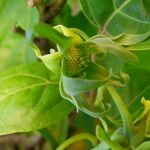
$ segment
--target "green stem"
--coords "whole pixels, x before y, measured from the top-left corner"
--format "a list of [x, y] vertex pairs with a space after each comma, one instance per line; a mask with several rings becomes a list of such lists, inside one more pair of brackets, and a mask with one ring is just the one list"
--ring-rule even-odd
[[59, 32], [55, 29], [48, 25], [44, 23], [39, 23], [41, 24], [37, 24], [34, 29], [36, 34], [41, 37], [47, 38], [51, 41], [53, 41], [53, 42], [58, 44], [62, 49], [64, 49], [68, 48], [68, 45], [70, 45], [72, 38], [64, 36], [64, 35]]
[[112, 150], [125, 150], [120, 144], [115, 141], [112, 141], [110, 138], [108, 133], [107, 132], [106, 133], [104, 129], [99, 126], [96, 127], [96, 132], [97, 138], [101, 141], [102, 141], [108, 145]]
[[39, 131], [41, 134], [46, 140], [50, 142], [51, 145], [52, 143], [53, 148], [56, 148], [58, 144], [56, 140], [53, 136], [48, 130], [49, 129], [44, 128], [42, 129], [39, 130]]
[[132, 131], [133, 133], [133, 129], [132, 118], [122, 99], [117, 92], [113, 86], [108, 86], [107, 88], [113, 99], [120, 113], [123, 123], [123, 127], [125, 134], [129, 136], [130, 139], [133, 134]]
[[86, 139], [90, 141], [92, 143], [93, 147], [97, 146], [98, 143], [96, 137], [90, 134], [86, 133], [81, 133], [83, 134], [79, 134], [74, 136], [67, 140], [58, 147], [57, 150], [64, 150], [65, 149], [70, 145], [77, 141], [81, 140]]
[[99, 86], [97, 93], [96, 100], [94, 104], [95, 107], [101, 107], [99, 108], [103, 111], [105, 111], [105, 107], [103, 103], [104, 92], [105, 92], [106, 87], [105, 86], [101, 86], [100, 88]]

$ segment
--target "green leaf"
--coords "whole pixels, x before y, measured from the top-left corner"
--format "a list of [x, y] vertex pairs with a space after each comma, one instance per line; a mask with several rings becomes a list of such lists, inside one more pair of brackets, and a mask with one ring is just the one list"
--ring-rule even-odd
[[42, 55], [39, 49], [36, 45], [33, 45], [33, 48], [35, 52], [37, 57], [42, 60], [42, 61], [48, 69], [55, 73], [56, 74], [60, 74], [61, 70], [61, 60], [62, 56], [61, 52], [57, 52], [52, 54], [47, 54], [43, 56]]
[[127, 49], [131, 50], [132, 51], [143, 51], [148, 50], [149, 52], [150, 48], [150, 38], [147, 39], [139, 43], [128, 46]]
[[31, 42], [29, 40], [18, 34], [13, 33], [8, 31], [6, 34], [5, 40], [1, 43], [0, 48], [0, 71], [1, 71], [9, 67], [14, 65], [25, 64], [33, 62], [35, 62], [37, 59], [32, 49], [31, 48]]
[[137, 150], [149, 150], [150, 146], [150, 141], [147, 141], [143, 142], [140, 146], [135, 149]]
[[[43, 23], [39, 23], [41, 24], [37, 24], [34, 29], [35, 34], [40, 37], [48, 38], [49, 40], [54, 42], [60, 46], [60, 50], [66, 50], [71, 43], [71, 42], [73, 39], [71, 35], [70, 34], [74, 35], [72, 34], [74, 33], [70, 33], [68, 29], [64, 27], [58, 26], [57, 26], [54, 28], [53, 29], [50, 25]], [[67, 35], [68, 32], [69, 36], [68, 37], [64, 35]], [[65, 32], [64, 34], [62, 33]]]
[[[134, 68], [132, 67], [130, 68], [126, 68], [126, 72], [129, 74], [130, 78], [130, 80], [128, 86], [125, 87], [122, 92], [121, 92], [124, 96], [126, 100], [128, 107], [129, 110], [132, 115], [133, 120], [136, 120], [137, 118], [143, 110], [144, 109], [142, 103], [141, 105], [141, 101], [142, 97], [144, 97], [148, 99], [150, 96], [150, 92], [149, 94], [150, 88], [150, 72], [147, 70], [142, 69], [138, 68]], [[129, 91], [128, 93], [125, 91]]]
[[[61, 11], [61, 13], [52, 20], [56, 23], [54, 24], [62, 24], [68, 27], [74, 28], [75, 27], [82, 30], [83, 31], [90, 36], [94, 35], [96, 34], [98, 29], [89, 22], [85, 16], [82, 11], [79, 12], [75, 14], [73, 14], [74, 10], [76, 11], [76, 10], [78, 11], [74, 6], [78, 5], [78, 1], [75, 2], [75, 1], [73, 0], [74, 2], [70, 1], [68, 1], [66, 2], [70, 4], [68, 5], [66, 4]], [[86, 27], [85, 29], [85, 25], [86, 23]], [[80, 9], [79, 5], [78, 8]], [[70, 5], [72, 6], [69, 6]]]
[[109, 148], [110, 147], [112, 150], [126, 150], [124, 148], [119, 145], [120, 144], [115, 141], [111, 140], [109, 135], [107, 135], [109, 134], [105, 132], [104, 129], [99, 126], [97, 126], [96, 129], [96, 135], [99, 140], [107, 144]]
[[26, 1], [24, 1], [22, 2], [24, 6], [22, 6], [22, 11], [19, 12], [18, 15], [16, 22], [16, 25], [19, 26], [26, 31], [33, 29], [34, 25], [38, 23], [39, 21], [39, 15], [38, 11], [35, 7], [33, 8], [29, 8]]
[[60, 85], [60, 93], [62, 97], [68, 100], [73, 104], [76, 106], [78, 112], [79, 109], [85, 113], [95, 118], [98, 118], [102, 116], [109, 111], [109, 110], [111, 106], [107, 103], [105, 107], [105, 109], [101, 109], [100, 107], [94, 106], [94, 105], [90, 103], [90, 99], [88, 98], [87, 97], [84, 93], [79, 93], [81, 94], [75, 95], [73, 96], [68, 94], [65, 90], [65, 87], [64, 87], [62, 79], [61, 78]]
[[1, 119], [0, 126], [0, 135], [3, 135], [18, 132], [27, 132], [46, 127], [52, 123], [58, 120], [62, 119], [68, 115], [68, 113], [72, 111], [74, 107], [69, 103], [61, 98], [59, 94], [58, 86], [58, 82], [50, 71], [46, 69], [44, 65], [40, 63], [35, 63], [37, 64], [28, 65], [12, 68], [0, 74], [0, 121]]
[[150, 5], [149, 0], [141, 0], [142, 2], [142, 4], [146, 12], [146, 13], [150, 14]]
[[0, 23], [1, 21], [0, 28], [0, 70], [2, 70], [11, 66], [11, 65], [15, 65], [25, 63], [34, 62], [36, 59], [33, 52], [31, 48], [31, 36], [30, 39], [26, 35], [26, 38], [23, 37], [13, 33], [12, 32], [14, 25], [19, 25], [24, 29], [30, 30], [33, 26], [34, 24], [38, 22], [38, 18], [39, 16], [37, 12], [36, 8], [30, 9], [28, 8], [27, 3], [26, 1], [18, 0], [10, 0], [4, 1], [6, 0], [1, 0], [0, 5]]
[[[149, 113], [150, 109], [150, 100], [145, 100], [144, 96], [141, 101], [141, 102], [144, 106], [144, 110], [143, 111], [140, 115], [140, 116], [137, 117], [139, 118], [136, 118], [135, 122], [137, 122], [145, 117], [145, 115], [147, 115]], [[149, 129], [144, 129], [147, 130]], [[147, 119], [147, 121], [148, 121], [148, 120]], [[147, 122], [147, 124], [148, 124], [148, 123]]]
[[[3, 40], [4, 42], [5, 36], [7, 31], [11, 29], [14, 24], [16, 19], [17, 19], [20, 9], [20, 6], [18, 5], [21, 5], [20, 0], [19, 1], [17, 0], [18, 1], [12, 0], [14, 1], [10, 0], [6, 0], [8, 1], [2, 0], [1, 0], [0, 7], [0, 21], [4, 23], [1, 23], [0, 26], [0, 44], [1, 44]], [[13, 10], [16, 10], [14, 11], [13, 12], [12, 14], [12, 9]], [[9, 16], [9, 20], [8, 18], [7, 16]]]
[[[28, 8], [26, 1], [18, 0], [10, 0], [4, 1], [6, 0], [1, 0], [0, 7], [0, 20], [2, 23], [0, 25], [0, 44], [4, 41], [6, 36], [6, 32], [12, 30], [15, 23], [19, 23], [23, 29], [28, 29], [32, 27], [33, 27], [34, 24], [37, 23], [39, 15], [38, 17], [37, 9], [36, 11], [35, 8], [31, 9]], [[9, 15], [9, 19], [8, 17]]]
[[137, 55], [135, 55], [129, 51], [129, 50], [115, 42], [110, 39], [97, 36], [92, 38], [89, 40], [95, 43], [99, 46], [99, 48], [104, 50], [105, 51], [114, 55], [120, 58], [124, 61], [131, 64], [134, 64], [138, 62], [138, 58], [135, 56]]
[[139, 60], [139, 63], [132, 66], [133, 67], [129, 66], [127, 64], [128, 69], [129, 68], [131, 67], [132, 69], [132, 67], [136, 68], [137, 69], [142, 69], [140, 70], [144, 69], [150, 71], [150, 66], [149, 68], [150, 63], [150, 59], [149, 61], [150, 56], [150, 52], [147, 50], [148, 51], [144, 50], [146, 51], [135, 51], [134, 53], [138, 56]]
[[150, 36], [150, 32], [147, 32], [143, 34], [125, 34], [127, 33], [122, 34], [119, 38], [115, 39], [116, 40], [113, 40], [121, 45], [130, 45], [142, 42], [143, 41]]
[[112, 0], [106, 0], [108, 1], [103, 0], [99, 1], [100, 0], [91, 0], [93, 1], [87, 0], [80, 0], [80, 3], [83, 11], [85, 15], [90, 21], [92, 24], [98, 27], [99, 27], [104, 24], [105, 20], [109, 18], [108, 17], [112, 14], [111, 13], [113, 10], [114, 9]]
[[110, 148], [105, 142], [101, 142], [98, 146], [90, 150], [109, 150]]
[[[148, 13], [146, 12], [144, 7], [141, 7], [141, 0], [100, 0], [102, 1], [96, 0], [80, 0], [80, 3], [83, 11], [87, 18], [95, 25], [101, 30], [101, 33], [106, 33], [108, 32], [110, 34], [117, 35], [126, 32], [131, 34], [132, 33], [136, 34], [137, 33], [141, 33], [141, 34], [146, 32], [149, 31], [150, 23], [150, 17]], [[135, 10], [137, 11], [132, 11]]]
[[83, 76], [84, 77], [74, 78], [68, 77], [64, 75], [62, 77], [63, 82], [65, 90], [69, 95], [76, 95], [80, 93], [84, 92], [97, 88], [102, 85], [106, 83], [106, 81], [110, 78], [110, 74], [109, 73], [106, 69], [99, 65], [92, 63], [91, 63], [85, 71], [85, 77]]

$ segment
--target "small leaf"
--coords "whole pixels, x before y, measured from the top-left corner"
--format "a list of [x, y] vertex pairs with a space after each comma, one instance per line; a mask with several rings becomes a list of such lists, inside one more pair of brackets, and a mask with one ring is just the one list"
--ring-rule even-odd
[[144, 134], [148, 135], [150, 130], [150, 116], [149, 118], [150, 114], [150, 100], [145, 100], [145, 98], [142, 98], [141, 102], [144, 106], [144, 110], [140, 113], [142, 114], [139, 114], [139, 115], [134, 122], [136, 124], [141, 124], [144, 128], [143, 127], [144, 131]]
[[139, 43], [128, 46], [127, 49], [131, 50], [132, 51], [145, 51], [145, 50], [149, 51], [150, 49], [150, 38], [146, 39], [146, 40]]
[[55, 73], [56, 74], [60, 74], [61, 68], [61, 60], [62, 56], [61, 52], [57, 52], [52, 54], [47, 54], [43, 56], [42, 56], [40, 51], [36, 45], [33, 45], [33, 48], [35, 52], [37, 57], [42, 60], [42, 61], [48, 69]]
[[[79, 30], [74, 30], [68, 28], [62, 25], [56, 25], [58, 26], [54, 26], [54, 30], [55, 29], [64, 35], [64, 36], [69, 37], [73, 40], [69, 42], [72, 42], [72, 44], [76, 44], [81, 42], [82, 41], [83, 41], [81, 37], [79, 36], [81, 35], [76, 33], [78, 31], [79, 33]], [[77, 31], [75, 32], [73, 31]]]
[[149, 113], [150, 109], [150, 100], [145, 100], [144, 96], [141, 101], [141, 102], [144, 106], [144, 110], [143, 111], [140, 115], [141, 116], [137, 116], [139, 117], [133, 122], [138, 122], [140, 120], [148, 113]]
[[62, 51], [66, 49], [70, 45], [72, 40], [71, 37], [68, 37], [64, 35], [59, 31], [47, 24], [43, 23], [41, 23], [37, 24], [34, 28], [34, 31], [36, 35], [37, 36], [47, 38], [51, 41], [52, 41], [59, 45], [61, 47], [60, 51], [61, 49]]
[[122, 59], [126, 62], [132, 64], [134, 64], [138, 62], [138, 58], [132, 53], [127, 49], [120, 45], [110, 39], [106, 38], [102, 38], [97, 37], [90, 39], [93, 40], [91, 41], [97, 44], [100, 48], [101, 49], [105, 50], [107, 52], [117, 56], [118, 57]]
[[143, 41], [150, 36], [150, 32], [147, 32], [143, 34], [129, 34], [125, 33], [123, 34], [118, 38], [114, 40], [116, 42], [120, 44], [121, 45], [130, 45], [139, 43]]

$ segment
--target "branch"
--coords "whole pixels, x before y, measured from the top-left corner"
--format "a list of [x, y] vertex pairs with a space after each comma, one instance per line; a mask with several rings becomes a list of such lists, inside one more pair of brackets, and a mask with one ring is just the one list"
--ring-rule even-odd
[[56, 16], [57, 16], [57, 15], [59, 12], [63, 7], [67, 0], [54, 0], [54, 2], [52, 2], [52, 4], [48, 6], [46, 6], [45, 11], [42, 16], [42, 20], [45, 22], [48, 22]]
[[39, 5], [40, 4], [42, 0], [28, 0], [28, 5], [29, 7], [33, 7]]

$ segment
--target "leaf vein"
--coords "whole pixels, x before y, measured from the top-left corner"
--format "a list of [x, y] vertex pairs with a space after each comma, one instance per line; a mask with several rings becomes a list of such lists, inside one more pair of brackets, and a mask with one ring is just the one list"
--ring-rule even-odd
[[134, 18], [120, 11], [119, 13], [124, 16], [132, 20], [143, 23], [148, 24], [150, 24], [150, 22], [144, 21], [142, 21], [136, 18]]
[[56, 82], [48, 82], [44, 83], [41, 83], [28, 86], [27, 86], [23, 88], [18, 89], [9, 93], [10, 94], [6, 94], [5, 96], [0, 97], [0, 101], [4, 100], [5, 99], [10, 96], [23, 91], [29, 89], [40, 86], [44, 86], [52, 84], [59, 84]]
[[10, 75], [1, 79], [0, 82], [14, 77], [20, 76], [31, 77], [39, 79], [46, 82], [50, 82], [50, 81], [45, 79], [41, 77], [36, 75], [23, 73], [19, 73], [19, 74]]
[[100, 26], [97, 20], [93, 14], [92, 8], [91, 7], [88, 1], [86, 0], [86, 2], [91, 13], [90, 12], [91, 16], [97, 25]]

